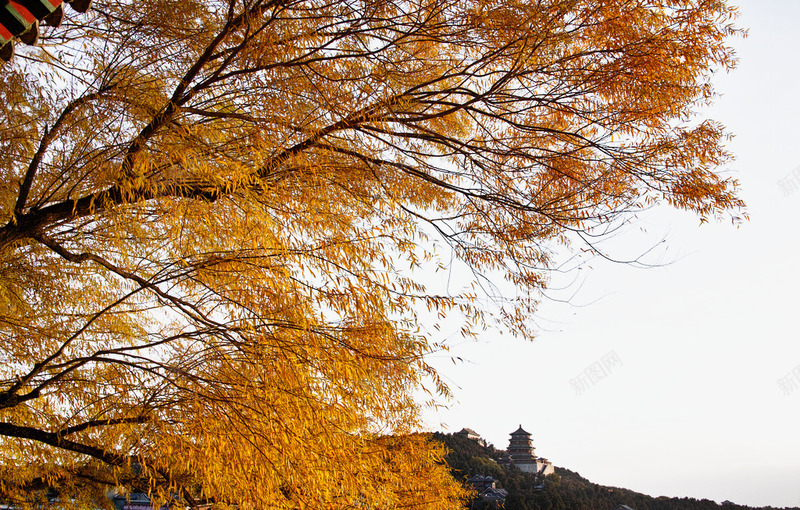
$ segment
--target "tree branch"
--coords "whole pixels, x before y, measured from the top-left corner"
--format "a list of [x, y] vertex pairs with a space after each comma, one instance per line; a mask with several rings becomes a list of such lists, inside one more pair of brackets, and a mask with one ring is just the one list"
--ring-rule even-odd
[[102, 461], [110, 465], [119, 466], [127, 465], [132, 459], [123, 455], [107, 451], [103, 449], [83, 444], [63, 438], [59, 433], [46, 432], [35, 428], [24, 426], [15, 425], [10, 423], [0, 422], [0, 435], [8, 437], [14, 437], [33, 440], [76, 453], [87, 455]]
[[148, 422], [151, 418], [144, 416], [138, 416], [136, 417], [101, 420], [93, 420], [89, 421], [63, 429], [56, 433], [62, 437], [89, 429], [103, 426], [107, 426], [123, 424], [139, 424]]

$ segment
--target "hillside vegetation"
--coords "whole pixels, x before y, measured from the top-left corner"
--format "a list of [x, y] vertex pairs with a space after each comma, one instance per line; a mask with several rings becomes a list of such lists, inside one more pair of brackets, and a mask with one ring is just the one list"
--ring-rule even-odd
[[[522, 472], [515, 468], [501, 465], [496, 462], [506, 453], [491, 446], [483, 447], [475, 441], [461, 436], [436, 433], [433, 438], [446, 445], [450, 452], [446, 457], [454, 477], [463, 482], [469, 477], [475, 475], [488, 475], [498, 480], [499, 486], [509, 491], [504, 510], [614, 510], [620, 505], [626, 505], [635, 510], [756, 510], [752, 507], [725, 502], [719, 504], [709, 499], [653, 497], [626, 489], [595, 484], [584, 478], [576, 472], [560, 467], [555, 468], [556, 473], [539, 480], [534, 474]], [[778, 510], [773, 507], [761, 507], [761, 510]]]

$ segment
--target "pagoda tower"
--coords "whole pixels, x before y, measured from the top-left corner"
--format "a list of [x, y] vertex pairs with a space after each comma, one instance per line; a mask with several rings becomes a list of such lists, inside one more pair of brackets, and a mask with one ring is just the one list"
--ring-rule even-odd
[[534, 449], [532, 445], [531, 434], [524, 430], [521, 426], [509, 435], [511, 436], [507, 451], [510, 458], [513, 463], [518, 466], [525, 464], [536, 464], [536, 458], [534, 454]]
[[510, 434], [511, 437], [507, 451], [507, 462], [515, 466], [523, 472], [540, 473], [547, 475], [554, 472], [554, 468], [550, 462], [543, 458], [537, 458], [534, 453], [534, 449], [531, 438], [531, 434], [524, 430], [521, 425], [518, 429]]

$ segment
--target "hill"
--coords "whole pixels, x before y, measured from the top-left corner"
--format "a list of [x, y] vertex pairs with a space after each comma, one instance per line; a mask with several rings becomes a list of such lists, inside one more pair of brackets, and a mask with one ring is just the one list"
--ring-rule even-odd
[[[709, 499], [653, 497], [626, 489], [595, 484], [570, 469], [555, 467], [555, 474], [539, 479], [534, 474], [522, 472], [515, 468], [501, 465], [497, 462], [505, 452], [490, 445], [485, 447], [463, 436], [436, 433], [433, 438], [443, 443], [450, 449], [447, 459], [454, 477], [466, 483], [466, 479], [475, 475], [491, 476], [499, 482], [499, 486], [509, 491], [504, 508], [508, 510], [614, 510], [623, 504], [635, 510], [756, 510], [755, 508], [726, 502], [719, 504]], [[760, 507], [759, 510], [780, 510], [773, 507]], [[475, 507], [489, 506], [476, 502]], [[800, 510], [796, 507], [787, 510]]]

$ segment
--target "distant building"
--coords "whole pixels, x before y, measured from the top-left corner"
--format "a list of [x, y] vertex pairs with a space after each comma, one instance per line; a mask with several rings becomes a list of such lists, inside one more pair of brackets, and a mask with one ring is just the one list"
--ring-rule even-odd
[[169, 506], [163, 506], [158, 509], [153, 508], [150, 499], [146, 493], [138, 492], [133, 492], [126, 495], [112, 495], [112, 501], [117, 510], [168, 510]]
[[531, 434], [524, 430], [521, 426], [518, 429], [510, 434], [509, 446], [507, 450], [507, 456], [503, 459], [503, 463], [515, 466], [523, 472], [536, 473], [544, 475], [548, 475], [554, 473], [554, 468], [550, 462], [544, 458], [535, 456], [531, 438]]
[[473, 501], [472, 508], [477, 509], [499, 509], [504, 507], [505, 500], [508, 495], [508, 490], [497, 488], [495, 479], [491, 476], [476, 475], [467, 479], [468, 484], [474, 488], [479, 494], [478, 500]]
[[485, 440], [475, 431], [469, 428], [464, 428], [460, 431], [454, 434], [475, 441], [482, 446], [486, 446]]
[[468, 484], [478, 491], [483, 491], [490, 488], [495, 490], [496, 486], [496, 480], [491, 476], [475, 475], [467, 479]]

